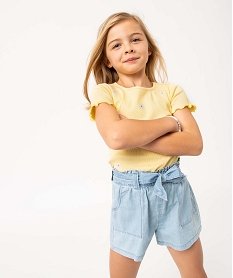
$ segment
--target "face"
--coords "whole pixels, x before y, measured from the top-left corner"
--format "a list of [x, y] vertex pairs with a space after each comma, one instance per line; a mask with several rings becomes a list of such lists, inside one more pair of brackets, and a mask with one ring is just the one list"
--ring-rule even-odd
[[152, 53], [148, 51], [148, 42], [146, 37], [139, 25], [134, 19], [127, 19], [117, 24], [110, 29], [107, 37], [106, 48], [106, 52], [107, 60], [106, 64], [109, 68], [113, 67], [117, 71], [118, 75], [125, 74], [129, 75], [136, 74], [140, 72], [145, 72], [146, 64], [148, 60], [148, 56]]

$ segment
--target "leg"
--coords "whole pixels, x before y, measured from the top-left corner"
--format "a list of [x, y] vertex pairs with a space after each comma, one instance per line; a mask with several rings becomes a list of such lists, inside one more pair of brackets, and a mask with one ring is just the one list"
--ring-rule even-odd
[[200, 239], [198, 239], [190, 248], [184, 251], [177, 251], [171, 248], [172, 247], [167, 247], [178, 268], [180, 272], [182, 278], [207, 278], [207, 276], [204, 270], [203, 265], [203, 254]]
[[135, 278], [137, 275], [139, 267], [141, 262], [136, 262], [133, 260], [129, 258], [123, 256], [110, 249], [110, 277], [113, 278]]

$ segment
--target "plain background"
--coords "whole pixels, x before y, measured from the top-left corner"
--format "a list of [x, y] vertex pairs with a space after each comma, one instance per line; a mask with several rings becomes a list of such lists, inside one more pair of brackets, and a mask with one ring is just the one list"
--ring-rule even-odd
[[[82, 94], [82, 86], [89, 53], [95, 41], [98, 27], [107, 16], [118, 11], [125, 11], [139, 15], [144, 21], [156, 40], [167, 64], [169, 82], [181, 85], [192, 102], [197, 105], [197, 110], [194, 114], [202, 132], [204, 141], [204, 151], [200, 157], [182, 157], [181, 167], [188, 177], [196, 194], [202, 217], [203, 228], [201, 235], [205, 257], [205, 267], [210, 278], [231, 278], [231, 102], [231, 0], [137, 0], [99, 1], [89, 0], [81, 1], [69, 0], [65, 1], [49, 0], [31, 1], [21, 0], [1, 0], [0, 5], [0, 177], [0, 278], [108, 278], [109, 222], [111, 195], [110, 177], [111, 170], [108, 164], [108, 151], [84, 108], [86, 102]], [[158, 246], [153, 238], [139, 272], [138, 278], [177, 278], [179, 274], [165, 247]], [[90, 87], [94, 85], [92, 80]]]

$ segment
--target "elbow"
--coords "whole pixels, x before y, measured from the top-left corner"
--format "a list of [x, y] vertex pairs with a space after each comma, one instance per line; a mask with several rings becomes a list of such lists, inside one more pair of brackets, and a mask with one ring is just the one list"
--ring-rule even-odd
[[110, 149], [117, 150], [121, 150], [126, 148], [122, 138], [118, 132], [114, 132], [110, 133], [108, 137], [107, 137], [105, 141], [107, 145]]
[[196, 148], [194, 152], [193, 151], [193, 156], [197, 156], [201, 155], [203, 149], [201, 148]]
[[120, 142], [110, 141], [106, 143], [109, 148], [113, 150], [119, 150], [123, 149], [121, 145], [118, 143]]
[[199, 151], [198, 155], [202, 155], [201, 154], [203, 150], [203, 143], [202, 141], [199, 147]]
[[202, 140], [194, 146], [196, 147], [194, 148], [193, 149], [193, 154], [194, 156], [198, 156], [201, 155], [201, 154], [203, 150], [203, 144]]
[[125, 148], [123, 148], [117, 144], [112, 144], [107, 146], [109, 147], [109, 148], [113, 150], [121, 150]]

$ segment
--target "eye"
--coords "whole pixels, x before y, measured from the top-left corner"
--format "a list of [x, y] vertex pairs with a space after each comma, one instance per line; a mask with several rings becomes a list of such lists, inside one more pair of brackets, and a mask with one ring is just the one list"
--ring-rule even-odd
[[120, 47], [120, 45], [121, 44], [117, 43], [113, 46], [113, 49]]
[[131, 41], [134, 42], [139, 42], [141, 40], [139, 38], [135, 38]]

